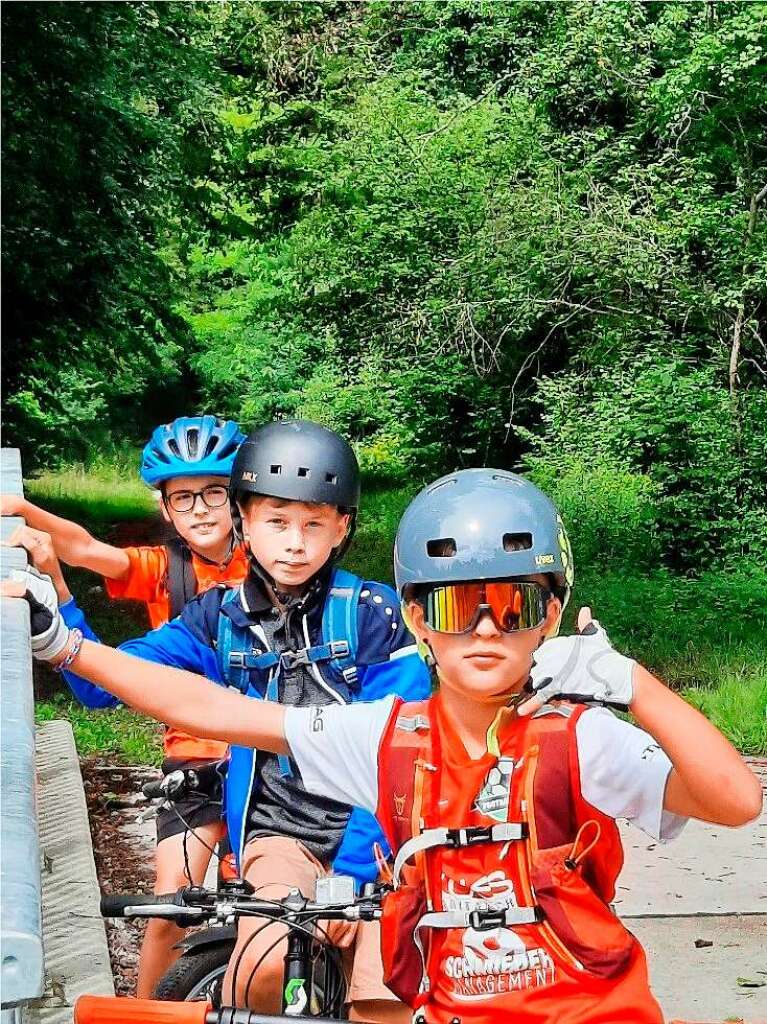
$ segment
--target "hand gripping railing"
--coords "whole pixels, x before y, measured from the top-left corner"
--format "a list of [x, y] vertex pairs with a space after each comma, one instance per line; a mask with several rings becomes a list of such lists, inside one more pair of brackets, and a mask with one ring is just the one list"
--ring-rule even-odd
[[[23, 600], [2, 597], [0, 628], [0, 712], [1, 718], [0, 773], [0, 942], [2, 947], [1, 988], [4, 1021], [16, 1017], [8, 1008], [18, 1007], [43, 995], [44, 982], [38, 826], [35, 803], [35, 735], [28, 607]], [[21, 456], [17, 449], [2, 448], [0, 452], [0, 492], [8, 494], [22, 495]], [[11, 568], [26, 568], [26, 555], [22, 549], [0, 548], [0, 578], [6, 578]], [[0, 518], [0, 538], [5, 541], [22, 519]]]

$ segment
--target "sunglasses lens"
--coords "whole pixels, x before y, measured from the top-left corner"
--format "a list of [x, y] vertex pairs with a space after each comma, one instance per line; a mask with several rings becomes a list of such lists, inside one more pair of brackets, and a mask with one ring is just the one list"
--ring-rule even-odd
[[437, 587], [427, 593], [425, 608], [425, 621], [430, 628], [438, 632], [449, 633], [463, 633], [470, 625], [478, 606], [482, 601], [483, 586], [479, 584], [468, 583], [451, 586]]
[[489, 605], [500, 628], [505, 632], [510, 632], [529, 629], [540, 625], [545, 617], [545, 606], [542, 589], [534, 583], [491, 583], [487, 585], [485, 602]]
[[427, 627], [435, 631], [445, 633], [464, 633], [471, 627], [481, 606], [489, 607], [498, 626], [504, 632], [513, 632], [533, 628], [541, 624], [545, 617], [545, 599], [543, 589], [534, 583], [499, 583], [466, 583], [434, 588], [427, 593], [424, 600], [424, 616]]

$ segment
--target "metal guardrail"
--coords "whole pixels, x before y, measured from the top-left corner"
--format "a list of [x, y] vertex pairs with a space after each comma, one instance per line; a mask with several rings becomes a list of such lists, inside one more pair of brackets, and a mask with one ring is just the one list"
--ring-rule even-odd
[[[2, 947], [1, 980], [3, 1020], [18, 1019], [18, 1013], [9, 1008], [19, 1007], [43, 995], [44, 981], [39, 843], [35, 796], [35, 732], [28, 606], [19, 599], [2, 598], [0, 627], [0, 671], [2, 678], [0, 689], [0, 800], [0, 943]], [[20, 454], [17, 449], [2, 448], [0, 452], [0, 491], [21, 496], [23, 492]], [[11, 569], [27, 567], [26, 554], [22, 550], [0, 548], [0, 578], [6, 578]], [[0, 519], [0, 538], [5, 540], [22, 519]]]

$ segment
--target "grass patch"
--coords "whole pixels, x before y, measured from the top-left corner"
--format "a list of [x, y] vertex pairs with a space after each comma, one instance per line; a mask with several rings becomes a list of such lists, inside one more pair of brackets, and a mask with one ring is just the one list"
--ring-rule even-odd
[[407, 487], [380, 487], [363, 492], [357, 530], [349, 553], [343, 564], [351, 571], [366, 579], [393, 584], [393, 545], [398, 523], [407, 504], [419, 489], [418, 485]]
[[72, 464], [53, 471], [43, 473], [25, 481], [25, 496], [60, 515], [84, 524], [111, 524], [120, 521], [149, 517], [157, 508], [154, 492], [141, 481], [138, 474], [140, 452], [136, 449], [124, 449], [104, 455], [95, 456], [86, 464]]
[[742, 663], [738, 666], [725, 663], [721, 667], [717, 684], [709, 687], [686, 688], [682, 692], [684, 697], [699, 710], [745, 754], [767, 754], [767, 672], [765, 668]]
[[63, 719], [71, 723], [78, 753], [82, 756], [96, 755], [113, 757], [117, 760], [132, 764], [159, 765], [162, 759], [162, 743], [163, 727], [156, 722], [130, 709], [122, 707], [108, 710], [92, 710], [84, 707], [75, 700], [59, 695], [50, 700], [36, 702], [35, 715], [37, 723]]

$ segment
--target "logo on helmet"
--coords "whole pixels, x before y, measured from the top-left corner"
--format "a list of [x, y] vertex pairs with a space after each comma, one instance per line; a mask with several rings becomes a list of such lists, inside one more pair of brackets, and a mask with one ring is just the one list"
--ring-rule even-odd
[[571, 545], [562, 520], [560, 515], [557, 515], [558, 537], [558, 541], [565, 578], [568, 587], [572, 586], [574, 579], [574, 568]]

